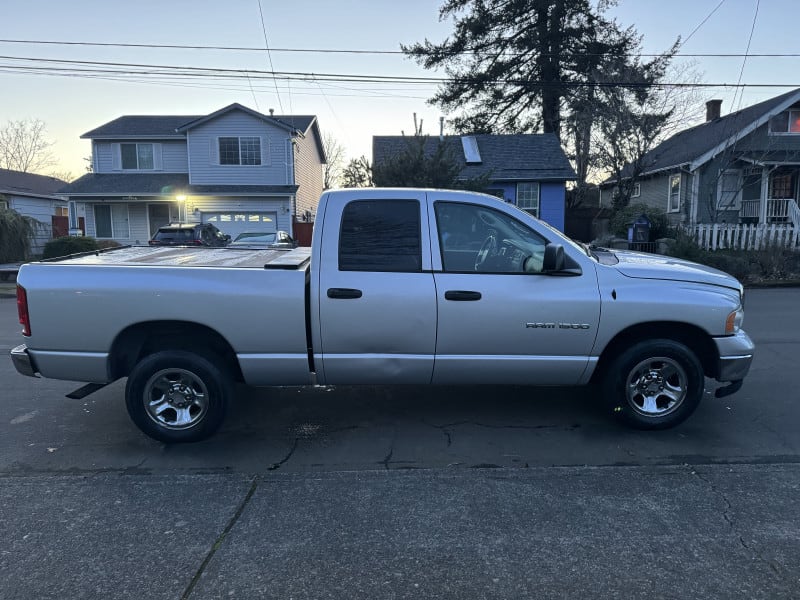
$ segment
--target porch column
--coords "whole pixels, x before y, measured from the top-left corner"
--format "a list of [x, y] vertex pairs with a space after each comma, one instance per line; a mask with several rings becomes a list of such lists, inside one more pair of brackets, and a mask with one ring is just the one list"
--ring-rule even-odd
[[770, 171], [767, 166], [762, 166], [761, 184], [761, 188], [759, 208], [759, 224], [767, 222], [767, 203], [769, 191], [769, 175]]

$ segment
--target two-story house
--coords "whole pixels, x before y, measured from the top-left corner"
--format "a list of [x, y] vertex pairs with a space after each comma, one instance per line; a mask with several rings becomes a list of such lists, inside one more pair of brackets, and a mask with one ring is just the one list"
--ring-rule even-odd
[[60, 190], [69, 199], [71, 227], [77, 228], [81, 216], [85, 218], [85, 234], [100, 239], [111, 239], [124, 244], [144, 244], [161, 225], [171, 222], [210, 222], [233, 237], [244, 231], [293, 231], [294, 221], [312, 221], [323, 188], [322, 167], [326, 160], [316, 116], [305, 115], [289, 116], [265, 115], [238, 104], [233, 104], [207, 116], [122, 116], [80, 136], [91, 141], [93, 171]]
[[[722, 116], [720, 100], [709, 100], [706, 105], [706, 122], [673, 135], [645, 154], [642, 160], [643, 169], [634, 181], [631, 203], [642, 203], [665, 210], [672, 224], [714, 223], [719, 224], [785, 224], [800, 228], [800, 88]], [[601, 205], [610, 207], [616, 190], [616, 181], [612, 178], [601, 184]], [[623, 178], [632, 172], [629, 165], [623, 172]]]

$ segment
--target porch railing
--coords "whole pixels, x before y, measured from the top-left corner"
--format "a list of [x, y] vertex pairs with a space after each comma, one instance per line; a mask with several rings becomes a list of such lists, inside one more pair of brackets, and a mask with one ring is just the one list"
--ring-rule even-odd
[[687, 227], [686, 232], [693, 237], [700, 247], [707, 250], [729, 249], [746, 250], [758, 250], [768, 247], [782, 247], [794, 250], [800, 250], [800, 228], [790, 224], [763, 224], [699, 224]]
[[[784, 221], [790, 220], [791, 213], [791, 209], [797, 207], [797, 203], [792, 199], [767, 199], [766, 204], [766, 216], [767, 222]], [[760, 218], [761, 200], [742, 200], [739, 214], [740, 218], [751, 219], [756, 219]], [[795, 226], [800, 225], [798, 221], [792, 221]]]

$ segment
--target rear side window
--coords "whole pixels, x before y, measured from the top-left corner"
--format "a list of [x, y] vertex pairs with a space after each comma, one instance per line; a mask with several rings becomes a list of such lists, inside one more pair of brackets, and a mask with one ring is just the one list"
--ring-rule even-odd
[[344, 209], [340, 234], [339, 255], [339, 271], [416, 272], [421, 272], [421, 249], [420, 204], [415, 200], [358, 200], [349, 203]]
[[153, 239], [166, 242], [185, 243], [190, 243], [194, 237], [194, 230], [185, 229], [179, 230], [172, 229], [168, 230], [159, 230]]

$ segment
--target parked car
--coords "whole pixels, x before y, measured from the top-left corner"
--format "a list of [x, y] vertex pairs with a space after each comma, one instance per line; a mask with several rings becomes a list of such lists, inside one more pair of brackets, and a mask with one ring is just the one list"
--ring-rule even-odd
[[218, 247], [227, 245], [230, 241], [230, 236], [223, 233], [212, 224], [208, 223], [172, 223], [159, 228], [148, 244], [154, 246], [182, 246], [189, 245]]
[[237, 247], [264, 248], [294, 248], [297, 244], [286, 231], [266, 232], [244, 232], [238, 235], [229, 245]]
[[639, 429], [663, 429], [683, 422], [705, 397], [706, 377], [725, 383], [714, 392], [718, 398], [738, 391], [750, 367], [755, 347], [742, 328], [744, 287], [732, 276], [709, 267], [674, 258], [581, 246], [527, 213], [493, 196], [459, 191], [367, 188], [326, 191], [320, 200], [311, 247], [279, 252], [268, 250], [208, 252], [200, 248], [183, 248], [166, 257], [153, 248], [125, 248], [51, 261], [27, 263], [18, 272], [17, 305], [24, 343], [10, 351], [15, 367], [24, 375], [90, 382], [70, 395], [79, 399], [120, 378], [127, 377], [126, 404], [131, 418], [147, 435], [164, 442], [196, 441], [211, 435], [222, 423], [228, 404], [236, 400], [234, 382], [258, 386], [423, 384], [460, 385], [575, 385], [596, 383], [610, 413]]

